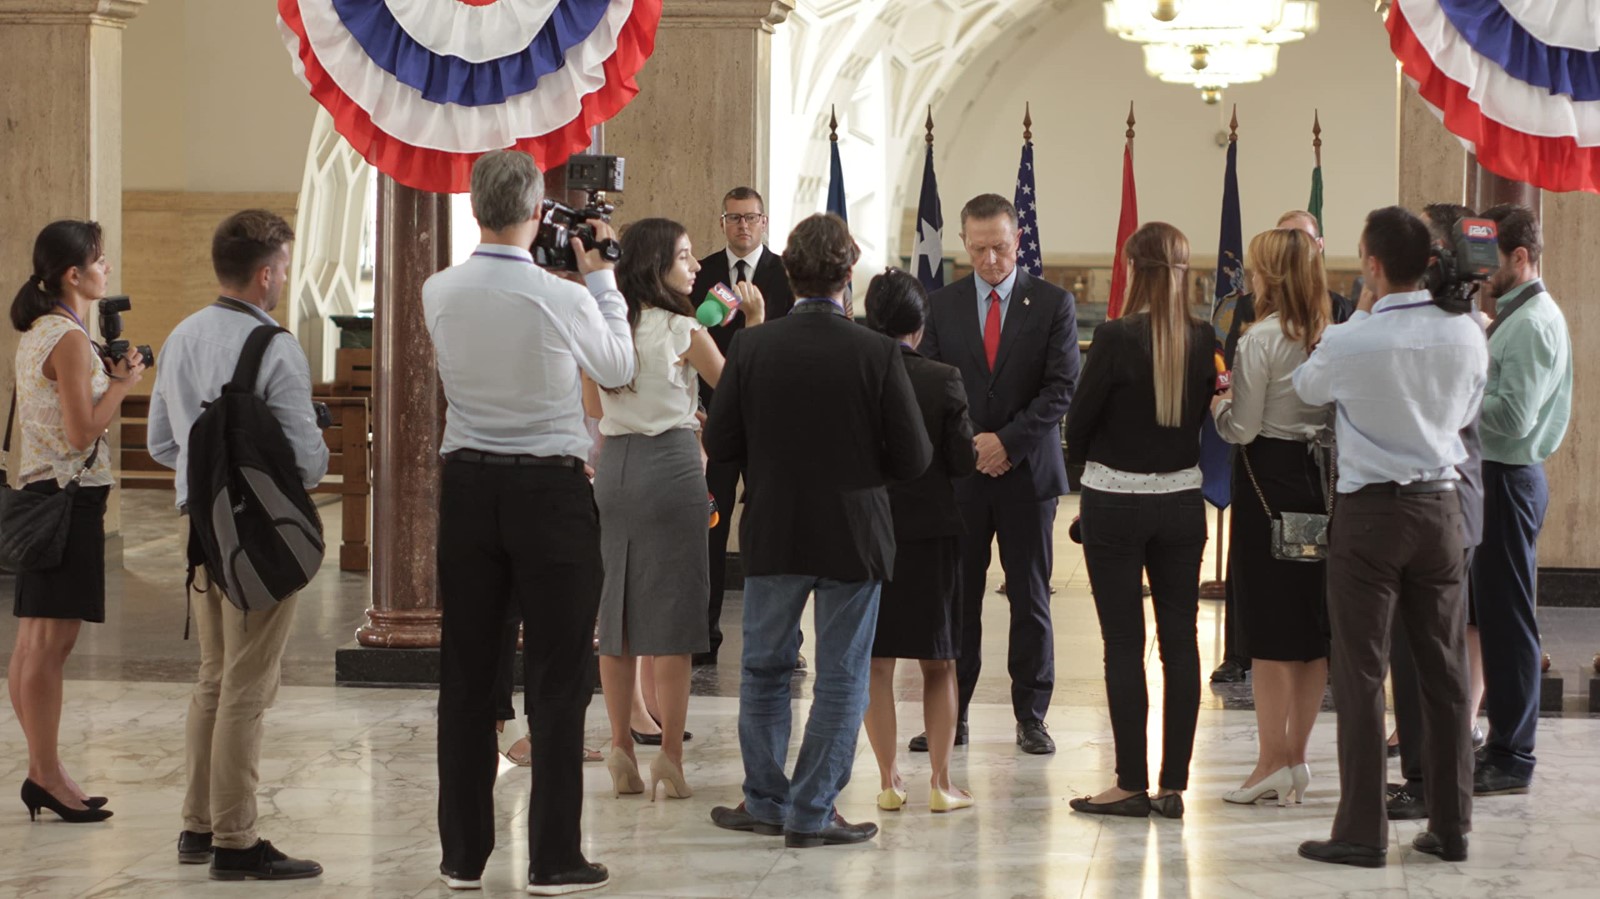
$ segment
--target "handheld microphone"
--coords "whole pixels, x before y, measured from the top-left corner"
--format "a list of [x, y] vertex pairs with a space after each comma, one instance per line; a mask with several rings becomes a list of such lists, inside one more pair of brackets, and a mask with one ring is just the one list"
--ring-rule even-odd
[[702, 303], [698, 306], [695, 317], [700, 324], [706, 327], [712, 327], [727, 324], [740, 307], [741, 303], [740, 297], [726, 283], [718, 282], [711, 287]]

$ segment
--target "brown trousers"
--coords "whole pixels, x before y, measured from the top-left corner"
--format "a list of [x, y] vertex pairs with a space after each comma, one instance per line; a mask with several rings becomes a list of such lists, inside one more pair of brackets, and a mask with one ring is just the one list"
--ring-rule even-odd
[[1423, 709], [1422, 760], [1431, 831], [1446, 838], [1470, 831], [1473, 772], [1467, 692], [1468, 666], [1465, 644], [1465, 605], [1460, 601], [1465, 564], [1459, 497], [1453, 492], [1406, 495], [1366, 492], [1341, 495], [1330, 527], [1328, 604], [1332, 632], [1331, 679], [1337, 714], [1341, 797], [1332, 830], [1332, 839], [1381, 849], [1388, 844], [1384, 683], [1388, 665], [1392, 624], [1397, 614], [1403, 622], [1418, 673]]
[[281, 664], [298, 597], [293, 595], [271, 608], [246, 614], [231, 604], [221, 590], [209, 584], [203, 569], [196, 574], [196, 589], [192, 611], [201, 656], [197, 683], [189, 706], [186, 737], [187, 791], [182, 810], [185, 831], [212, 833], [214, 846], [229, 849], [251, 848], [258, 840], [256, 829], [260, 747], [264, 714], [275, 699], [281, 679]]

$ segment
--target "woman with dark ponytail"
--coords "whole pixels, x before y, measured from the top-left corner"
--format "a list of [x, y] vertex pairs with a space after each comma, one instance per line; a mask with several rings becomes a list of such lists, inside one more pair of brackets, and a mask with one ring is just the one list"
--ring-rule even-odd
[[896, 547], [893, 577], [883, 585], [870, 671], [869, 705], [863, 722], [880, 768], [879, 809], [898, 810], [906, 804], [907, 792], [897, 769], [893, 681], [897, 658], [918, 659], [923, 676], [925, 729], [931, 765], [929, 808], [936, 813], [971, 807], [974, 797], [950, 782], [949, 762], [956, 736], [958, 703], [956, 667], [961, 629], [959, 536], [962, 530], [951, 479], [972, 474], [977, 463], [963, 380], [957, 368], [924, 358], [915, 351], [923, 332], [926, 298], [919, 280], [905, 272], [891, 269], [871, 279], [865, 300], [867, 326], [900, 342], [903, 359], [935, 454], [927, 470], [916, 479], [888, 486]]
[[86, 324], [93, 303], [105, 297], [111, 268], [104, 255], [101, 228], [94, 222], [60, 221], [48, 225], [35, 240], [32, 274], [16, 295], [11, 310], [12, 324], [23, 334], [16, 353], [14, 424], [22, 445], [18, 489], [47, 494], [58, 492], [72, 479], [82, 477], [71, 511], [67, 544], [61, 561], [55, 568], [17, 572], [14, 611], [20, 622], [8, 672], [8, 685], [13, 711], [26, 736], [30, 765], [20, 794], [32, 817], [45, 808], [71, 823], [99, 822], [111, 816], [104, 797], [88, 797], [68, 774], [58, 752], [64, 665], [84, 621], [105, 622], [103, 515], [112, 480], [110, 450], [101, 439], [124, 398], [142, 376], [145, 364], [136, 350], [114, 363], [105, 362], [92, 344]]

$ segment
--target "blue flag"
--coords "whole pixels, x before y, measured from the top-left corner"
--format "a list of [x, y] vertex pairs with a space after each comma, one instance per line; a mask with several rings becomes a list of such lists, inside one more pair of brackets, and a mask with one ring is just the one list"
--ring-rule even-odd
[[934, 169], [933, 147], [930, 142], [927, 148], [924, 173], [917, 215], [914, 261], [914, 271], [924, 290], [930, 292], [944, 286], [942, 239], [943, 222]]
[[1019, 249], [1018, 266], [1033, 276], [1042, 276], [1043, 270], [1038, 228], [1033, 147], [1032, 140], [1025, 140], [1022, 150], [1014, 199], [1019, 221]]
[[[1223, 346], [1231, 327], [1239, 298], [1245, 293], [1241, 218], [1236, 167], [1237, 141], [1230, 141], [1227, 151], [1218, 256], [1211, 322], [1216, 333], [1219, 350]], [[1219, 508], [1225, 508], [1231, 503], [1231, 465], [1232, 447], [1224, 441], [1216, 430], [1212, 417], [1208, 414], [1202, 421], [1200, 463], [1203, 476], [1203, 493], [1206, 499]]]
[[830, 140], [831, 154], [830, 179], [828, 189], [826, 211], [837, 215], [848, 222], [848, 217], [840, 154], [837, 139]]

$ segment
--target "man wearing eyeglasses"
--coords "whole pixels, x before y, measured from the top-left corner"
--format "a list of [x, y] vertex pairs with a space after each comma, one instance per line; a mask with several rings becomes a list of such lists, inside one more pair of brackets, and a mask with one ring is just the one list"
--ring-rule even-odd
[[[765, 246], [768, 224], [762, 196], [753, 187], [735, 187], [724, 196], [720, 220], [728, 246], [702, 258], [690, 299], [697, 305], [717, 282], [733, 285], [741, 281], [752, 281], [765, 298], [767, 322], [783, 317], [792, 309], [794, 298], [781, 258]], [[712, 462], [706, 470], [707, 483], [721, 513], [719, 524], [709, 533], [710, 581], [709, 623], [710, 649], [705, 653], [696, 653], [692, 661], [696, 665], [715, 665], [722, 638], [720, 622], [725, 584], [726, 550], [740, 472], [736, 466]], [[734, 334], [744, 327], [744, 317], [737, 315], [725, 325], [707, 329], [725, 357]], [[701, 379], [701, 407], [711, 408], [713, 389]], [[806, 667], [802, 655], [798, 667]]]

